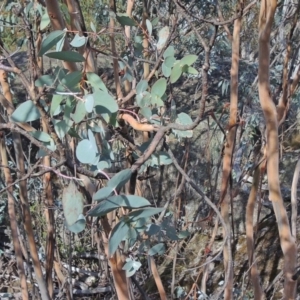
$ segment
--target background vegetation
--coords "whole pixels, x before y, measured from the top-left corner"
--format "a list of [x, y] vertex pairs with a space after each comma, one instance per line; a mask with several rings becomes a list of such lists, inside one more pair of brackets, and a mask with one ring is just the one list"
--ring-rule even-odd
[[166, 299], [296, 299], [298, 274], [297, 215], [298, 150], [300, 145], [299, 100], [299, 4], [296, 0], [178, 1], [137, 1], [20, 0], [0, 2], [0, 126], [1, 188], [0, 211], [1, 256], [0, 297], [17, 299]]

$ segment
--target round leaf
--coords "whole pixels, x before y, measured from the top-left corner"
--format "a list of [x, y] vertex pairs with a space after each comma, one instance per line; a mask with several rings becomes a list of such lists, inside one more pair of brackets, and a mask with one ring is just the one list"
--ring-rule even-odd
[[172, 57], [167, 57], [164, 62], [164, 63], [167, 67], [172, 68], [174, 64], [176, 61], [176, 59], [175, 58], [171, 56]]
[[167, 83], [165, 78], [160, 78], [160, 79], [156, 81], [152, 87], [151, 92], [152, 95], [156, 95], [160, 97], [162, 97], [164, 94], [166, 90]]
[[80, 233], [81, 232], [85, 229], [86, 223], [86, 221], [84, 215], [80, 214], [76, 222], [72, 225], [67, 225], [68, 229], [72, 232], [76, 234]]
[[181, 66], [187, 65], [190, 66], [197, 60], [198, 56], [196, 55], [189, 55], [185, 56], [184, 58], [182, 58], [180, 62]]
[[167, 67], [164, 62], [162, 65], [162, 72], [164, 76], [168, 78], [171, 74], [171, 68]]
[[142, 80], [137, 84], [136, 89], [136, 93], [139, 94], [140, 94], [146, 91], [148, 87], [148, 82], [146, 80]]
[[176, 64], [175, 64], [171, 72], [170, 81], [171, 83], [175, 83], [180, 77], [182, 74], [182, 68], [180, 64], [178, 63]]
[[77, 48], [82, 46], [85, 45], [86, 42], [88, 38], [84, 36], [79, 36], [79, 34], [77, 33], [74, 38], [71, 42], [72, 43], [70, 43], [72, 47]]
[[166, 58], [171, 56], [172, 57], [174, 56], [175, 52], [175, 50], [173, 46], [169, 46], [165, 51], [163, 55], [164, 58], [166, 59]]
[[104, 83], [100, 77], [97, 74], [89, 72], [87, 74], [86, 72], [87, 79], [88, 81], [91, 85], [93, 89], [93, 93], [94, 92], [99, 89], [105, 92], [107, 92], [107, 89]]
[[63, 191], [62, 203], [63, 205], [63, 210], [67, 225], [69, 226], [73, 225], [79, 218], [81, 214], [82, 216], [83, 210], [83, 203], [84, 201], [83, 196], [78, 190], [74, 182], [72, 180], [67, 188], [66, 186]]
[[96, 155], [93, 144], [88, 140], [86, 138], [78, 143], [76, 150], [76, 156], [78, 160], [82, 163], [87, 164], [91, 164], [95, 161]]
[[166, 42], [168, 38], [170, 33], [169, 28], [170, 27], [166, 26], [164, 27], [159, 31], [158, 35], [159, 37], [157, 45], [157, 50], [160, 51], [161, 51], [163, 47], [164, 47]]

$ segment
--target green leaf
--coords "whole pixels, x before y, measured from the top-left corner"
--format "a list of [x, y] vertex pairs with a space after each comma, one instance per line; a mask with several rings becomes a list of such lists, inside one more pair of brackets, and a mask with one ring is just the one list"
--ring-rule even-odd
[[60, 40], [65, 38], [66, 32], [62, 30], [55, 30], [57, 31], [52, 31], [42, 43], [40, 53], [39, 51], [39, 56], [43, 56], [43, 55], [60, 41]]
[[42, 75], [42, 76], [38, 78], [35, 82], [35, 86], [38, 87], [50, 87], [54, 85], [55, 81], [55, 77], [52, 75]]
[[118, 247], [120, 243], [126, 235], [129, 229], [129, 225], [123, 220], [125, 219], [121, 219], [117, 224], [112, 230], [111, 235], [109, 241], [109, 257], [110, 257], [114, 254]]
[[50, 114], [52, 117], [61, 103], [63, 101], [64, 97], [63, 95], [59, 95], [55, 94], [55, 96], [54, 94], [51, 101]]
[[181, 59], [180, 64], [182, 66], [186, 65], [191, 66], [198, 58], [198, 56], [196, 55], [189, 55], [185, 56], [185, 57]]
[[199, 73], [196, 69], [190, 66], [188, 66], [187, 71], [187, 73], [194, 75], [198, 75]]
[[161, 227], [153, 223], [152, 223], [150, 224], [149, 225], [149, 226], [145, 233], [149, 236], [152, 236], [158, 233], [159, 231], [160, 233]]
[[68, 89], [74, 92], [79, 91], [79, 84], [82, 78], [82, 73], [79, 71], [75, 71], [70, 73], [64, 76], [65, 77], [61, 80], [61, 84], [57, 87], [57, 91], [61, 92], [68, 91]]
[[92, 95], [94, 95], [95, 105], [95, 111], [96, 113], [101, 115], [105, 120], [106, 121], [111, 123], [112, 119], [117, 112], [119, 108], [117, 103], [114, 98], [107, 93], [99, 90], [98, 90]]
[[176, 229], [173, 227], [169, 226], [166, 230], [166, 236], [172, 240], [175, 241], [179, 239], [176, 233]]
[[134, 275], [136, 271], [140, 268], [142, 264], [138, 261], [127, 258], [125, 263], [122, 269], [126, 271], [126, 277], [130, 277]]
[[45, 133], [47, 132], [37, 131], [33, 131], [35, 132], [30, 132], [29, 134], [38, 140], [42, 142], [50, 142], [52, 139], [49, 134]]
[[80, 123], [84, 118], [86, 114], [85, 102], [84, 104], [84, 102], [79, 100], [77, 103], [75, 113], [73, 114], [71, 114], [71, 116], [75, 123]]
[[136, 210], [132, 212], [131, 212], [127, 215], [132, 221], [136, 221], [141, 218], [147, 218], [154, 215], [159, 213], [165, 209], [163, 208], [145, 208], [143, 209]]
[[175, 83], [180, 77], [182, 74], [182, 68], [180, 64], [181, 63], [176, 63], [172, 69], [171, 73], [170, 80], [171, 83]]
[[64, 188], [62, 198], [63, 210], [67, 225], [70, 226], [74, 224], [78, 219], [83, 212], [83, 206], [84, 200], [83, 196], [78, 190], [74, 182], [72, 180], [69, 184], [69, 186]]
[[174, 57], [170, 56], [172, 57], [167, 57], [164, 62], [164, 63], [167, 67], [172, 68], [174, 64], [176, 61], [175, 57]]
[[72, 47], [77, 48], [81, 47], [81, 46], [85, 45], [86, 41], [87, 41], [88, 37], [83, 36], [79, 36], [79, 35], [77, 32], [75, 36], [73, 39], [70, 44]]
[[93, 22], [91, 20], [90, 25], [90, 26], [93, 32], [96, 33], [96, 28]]
[[189, 235], [190, 237], [190, 233], [186, 230], [184, 231], [179, 231], [178, 236], [179, 239], [184, 239], [188, 237]]
[[151, 166], [155, 167], [163, 165], [168, 165], [172, 163], [172, 161], [168, 153], [163, 151], [161, 151], [156, 154], [152, 154], [151, 159]]
[[96, 152], [94, 150], [93, 144], [87, 139], [83, 139], [85, 140], [80, 141], [77, 146], [76, 149], [76, 156], [78, 160], [82, 163], [87, 164], [92, 164], [95, 160], [96, 156]]
[[164, 76], [168, 78], [171, 74], [171, 71], [172, 69], [166, 66], [164, 62], [162, 65], [162, 72]]
[[147, 90], [148, 86], [148, 82], [146, 80], [142, 80], [137, 84], [136, 88], [136, 92], [137, 94], [141, 94]]
[[157, 18], [154, 18], [151, 22], [153, 26], [153, 27], [157, 25], [159, 21], [159, 17], [155, 17]]
[[132, 174], [132, 171], [129, 169], [124, 169], [112, 177], [107, 184], [107, 186], [111, 187], [115, 189], [119, 189], [125, 185], [130, 179]]
[[164, 94], [166, 90], [167, 83], [165, 78], [160, 78], [160, 79], [156, 81], [152, 87], [151, 91], [151, 95], [156, 95], [160, 97], [162, 97]]
[[191, 118], [188, 114], [184, 113], [180, 113], [180, 115], [179, 113], [176, 120], [176, 124], [177, 123], [184, 125], [189, 125], [193, 123], [193, 122]]
[[[190, 116], [185, 113], [179, 113], [175, 122], [176, 123], [184, 125], [189, 125], [193, 123], [193, 122]], [[172, 131], [173, 131], [176, 136], [184, 138], [191, 138], [193, 135], [193, 130], [188, 130], [182, 131], [173, 129]]]
[[100, 77], [97, 74], [89, 72], [87, 74], [86, 72], [87, 79], [88, 81], [91, 85], [93, 89], [93, 93], [94, 92], [99, 89], [107, 93], [108, 91], [104, 83]]
[[113, 187], [106, 187], [102, 188], [96, 192], [93, 196], [93, 200], [96, 201], [100, 201], [105, 199], [109, 197], [113, 193], [114, 189]]
[[68, 132], [71, 127], [73, 123], [73, 122], [69, 120], [67, 123], [65, 120], [63, 120], [59, 121], [54, 119], [52, 119], [52, 121], [54, 124], [54, 128], [56, 133], [60, 139], [63, 139]]
[[174, 57], [175, 53], [175, 50], [173, 46], [169, 46], [165, 51], [163, 55], [163, 56], [166, 60], [167, 57]]
[[139, 107], [146, 107], [151, 105], [151, 94], [149, 92], [145, 91], [141, 94], [138, 94], [136, 97], [137, 103]]
[[136, 26], [136, 24], [134, 20], [127, 15], [129, 14], [123, 13], [117, 13], [116, 16], [117, 21], [123, 26]]
[[102, 200], [99, 204], [93, 207], [88, 213], [89, 216], [95, 216], [100, 217], [104, 216], [108, 213], [120, 207], [120, 204], [116, 201], [108, 199], [104, 200]]
[[38, 109], [31, 100], [28, 100], [19, 105], [16, 110], [15, 110], [11, 116], [12, 121], [17, 122], [27, 122], [34, 121], [40, 118], [41, 116]]
[[86, 222], [85, 218], [83, 214], [80, 214], [78, 217], [77, 221], [72, 225], [67, 225], [68, 230], [76, 234], [80, 233], [81, 232], [85, 229], [86, 223]]
[[152, 116], [152, 112], [150, 108], [146, 107], [142, 107], [140, 111], [140, 112], [143, 116], [149, 120], [150, 120]]
[[69, 62], [84, 62], [85, 60], [85, 59], [80, 53], [72, 51], [62, 51], [58, 52], [51, 52], [44, 55], [48, 57]]
[[156, 95], [152, 95], [151, 99], [151, 103], [154, 107], [155, 105], [159, 106], [164, 106], [164, 103], [160, 97]]
[[156, 254], [162, 255], [163, 254], [164, 254], [166, 250], [165, 245], [164, 243], [161, 243], [157, 244], [150, 249], [149, 248], [148, 255], [153, 256]]
[[42, 15], [40, 25], [40, 30], [44, 30], [50, 23], [50, 19], [47, 11]]
[[113, 201], [119, 203], [120, 206], [123, 207], [131, 209], [139, 208], [151, 205], [149, 201], [146, 199], [142, 197], [134, 195], [115, 195], [117, 196], [112, 196], [108, 198], [108, 200]]
[[88, 129], [88, 138], [93, 147], [93, 151], [96, 153], [98, 152], [98, 148], [97, 146], [95, 137], [92, 131], [90, 130], [92, 129]]
[[158, 35], [159, 37], [157, 45], [157, 50], [160, 51], [162, 50], [166, 43], [170, 33], [169, 31], [169, 27], [167, 26], [163, 27], [159, 32]]
[[146, 21], [146, 26], [150, 37], [152, 34], [152, 24], [147, 18]]
[[104, 160], [100, 161], [97, 165], [97, 169], [99, 170], [103, 170], [111, 167], [111, 163], [110, 165], [109, 162], [107, 160]]
[[91, 113], [93, 111], [94, 105], [94, 98], [93, 94], [87, 94], [89, 95], [85, 95], [84, 97], [85, 103], [84, 101], [85, 105], [86, 112]]

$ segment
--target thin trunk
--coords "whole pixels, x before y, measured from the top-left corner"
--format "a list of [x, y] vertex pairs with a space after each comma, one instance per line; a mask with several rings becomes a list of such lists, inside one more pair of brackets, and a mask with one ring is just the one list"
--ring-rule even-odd
[[288, 218], [281, 194], [279, 176], [279, 155], [278, 124], [276, 108], [271, 97], [269, 78], [270, 60], [270, 37], [277, 4], [277, 0], [264, 0], [261, 2], [259, 23], [259, 78], [258, 82], [260, 103], [264, 114], [266, 124], [267, 148], [267, 171], [269, 190], [269, 197], [272, 202], [277, 221], [281, 246], [284, 256], [284, 273], [285, 277], [284, 290], [284, 299], [295, 299], [296, 285], [297, 281], [293, 280], [293, 275], [295, 274], [297, 251], [294, 238], [292, 237]]

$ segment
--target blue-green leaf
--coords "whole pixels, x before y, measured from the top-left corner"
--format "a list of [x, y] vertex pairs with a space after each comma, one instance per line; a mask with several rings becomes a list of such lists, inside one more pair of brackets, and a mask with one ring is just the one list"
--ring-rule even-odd
[[151, 248], [148, 252], [148, 254], [151, 256], [155, 256], [153, 255], [158, 254], [160, 255], [164, 254], [166, 250], [165, 245], [164, 243], [161, 243], [157, 244]]
[[107, 186], [111, 187], [115, 189], [119, 189], [125, 185], [130, 179], [132, 174], [132, 171], [129, 169], [124, 169], [112, 177], [107, 184]]
[[191, 66], [198, 58], [198, 56], [196, 55], [189, 55], [185, 56], [185, 57], [181, 59], [180, 64], [182, 66], [186, 65]]
[[50, 114], [52, 117], [61, 103], [63, 101], [64, 97], [63, 95], [59, 95], [55, 94], [55, 96], [54, 94], [51, 101]]
[[180, 63], [176, 63], [172, 69], [171, 73], [170, 80], [171, 83], [175, 83], [180, 77], [182, 74], [182, 65], [181, 67]]
[[93, 94], [89, 94], [84, 96], [85, 104], [85, 108], [88, 113], [91, 113], [93, 111], [94, 105], [94, 99]]
[[113, 187], [106, 187], [102, 188], [96, 192], [93, 196], [93, 200], [96, 201], [100, 201], [105, 199], [109, 197], [113, 193], [114, 189]]
[[94, 92], [99, 89], [106, 93], [108, 92], [106, 87], [104, 83], [100, 77], [97, 74], [89, 72], [87, 74], [86, 72], [87, 79], [88, 81], [91, 85], [93, 89], [93, 93]]
[[83, 196], [78, 190], [74, 182], [72, 180], [69, 184], [69, 186], [64, 188], [63, 193], [62, 201], [63, 207], [64, 217], [65, 215], [66, 222], [69, 226], [74, 224], [78, 219], [83, 212], [83, 203], [84, 201]]
[[85, 60], [85, 59], [80, 53], [72, 51], [62, 51], [58, 52], [51, 52], [44, 55], [50, 58], [66, 61], [71, 62], [84, 62]]
[[174, 57], [175, 51], [174, 47], [173, 46], [169, 46], [165, 51], [163, 55], [163, 56], [166, 60], [167, 57]]
[[165, 209], [163, 208], [145, 208], [143, 209], [136, 210], [132, 212], [131, 212], [127, 215], [132, 221], [136, 221], [141, 218], [147, 218], [154, 215], [159, 213]]
[[116, 16], [117, 21], [123, 26], [136, 26], [136, 24], [134, 20], [125, 13], [117, 13]]
[[158, 35], [159, 37], [157, 45], [157, 50], [160, 51], [161, 51], [163, 47], [164, 47], [166, 43], [170, 33], [169, 28], [170, 27], [166, 26], [164, 27], [159, 31]]
[[137, 84], [136, 89], [136, 93], [139, 94], [140, 94], [146, 91], [148, 87], [148, 82], [146, 80], [142, 80]]
[[160, 78], [160, 79], [156, 81], [152, 87], [151, 91], [151, 95], [156, 95], [160, 97], [162, 97], [164, 94], [166, 90], [167, 83], [165, 78]]
[[129, 225], [123, 220], [125, 219], [121, 219], [113, 229], [109, 240], [109, 257], [110, 257], [114, 254], [118, 247], [121, 241], [123, 240], [127, 233], [129, 229]]
[[45, 133], [47, 132], [37, 131], [32, 131], [34, 132], [30, 132], [30, 136], [31, 135], [38, 140], [44, 142], [50, 142], [52, 139], [49, 134]]
[[94, 147], [92, 143], [87, 139], [83, 139], [85, 140], [80, 141], [77, 146], [76, 149], [76, 156], [78, 160], [82, 163], [87, 164], [92, 164], [95, 160], [96, 156], [96, 152], [94, 151]]
[[38, 109], [31, 100], [28, 100], [19, 105], [16, 110], [15, 110], [11, 116], [12, 121], [17, 122], [27, 122], [34, 121], [40, 118], [41, 116]]
[[43, 55], [60, 41], [60, 40], [65, 38], [66, 32], [62, 30], [55, 30], [57, 31], [52, 31], [42, 43], [40, 53], [39, 51], [39, 56], [43, 56]]
[[70, 45], [75, 48], [78, 48], [84, 45], [85, 45], [86, 41], [87, 41], [88, 37], [82, 36], [84, 35], [81, 36], [77, 33], [71, 42]]
[[68, 225], [67, 223], [67, 226], [68, 230], [76, 234], [80, 233], [81, 232], [85, 229], [86, 223], [86, 222], [85, 218], [83, 214], [80, 214], [78, 217], [77, 221], [72, 225]]
[[42, 16], [40, 24], [40, 30], [44, 30], [50, 23], [50, 19], [47, 10]]

